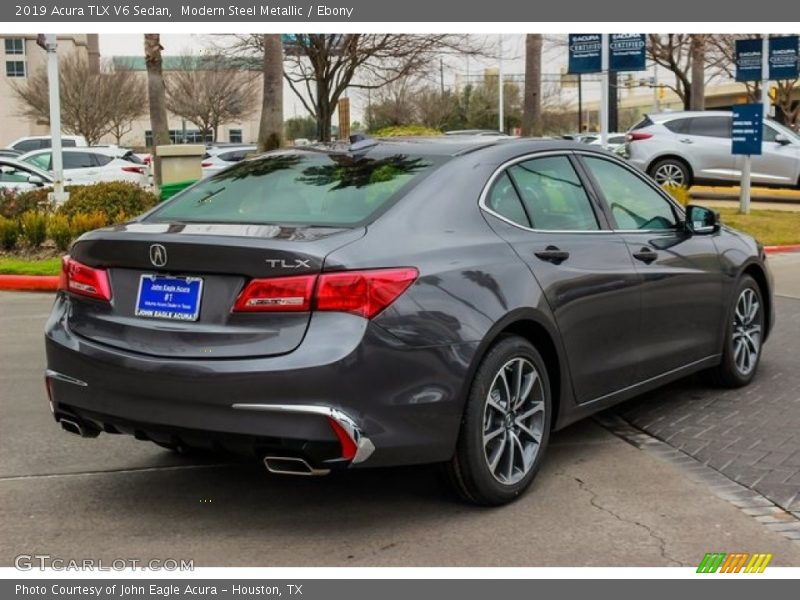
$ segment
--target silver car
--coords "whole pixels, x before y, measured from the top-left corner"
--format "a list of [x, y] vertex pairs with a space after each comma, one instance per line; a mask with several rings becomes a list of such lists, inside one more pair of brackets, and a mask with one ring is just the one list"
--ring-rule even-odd
[[[701, 182], [719, 182], [736, 183], [740, 181], [744, 156], [732, 155], [731, 140], [732, 113], [728, 111], [688, 111], [647, 115], [628, 132], [625, 151], [630, 162], [649, 174], [661, 185], [690, 185]], [[772, 120], [764, 122], [762, 155], [752, 157], [751, 175], [753, 183], [768, 185], [793, 186], [800, 184], [800, 135]]]
[[205, 178], [214, 175], [251, 155], [255, 154], [257, 150], [257, 145], [234, 145], [229, 146], [213, 146], [208, 148], [201, 164], [202, 168], [202, 177]]

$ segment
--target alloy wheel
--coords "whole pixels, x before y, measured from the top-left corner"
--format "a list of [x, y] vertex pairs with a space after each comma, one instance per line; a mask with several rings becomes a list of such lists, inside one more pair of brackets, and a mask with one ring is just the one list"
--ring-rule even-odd
[[531, 470], [539, 451], [544, 430], [545, 416], [545, 399], [543, 383], [535, 366], [526, 358], [518, 357], [508, 361], [495, 375], [485, 402], [483, 418], [483, 434], [482, 439], [486, 464], [495, 479], [504, 485], [512, 485], [523, 479]]
[[685, 174], [682, 168], [678, 165], [674, 163], [664, 163], [657, 168], [652, 176], [659, 185], [664, 186], [668, 185], [675, 186], [683, 186], [685, 183]]
[[736, 369], [743, 376], [749, 375], [757, 365], [761, 346], [761, 335], [762, 331], [761, 316], [761, 308], [758, 297], [754, 290], [750, 288], [745, 288], [737, 300], [732, 327], [733, 356]]

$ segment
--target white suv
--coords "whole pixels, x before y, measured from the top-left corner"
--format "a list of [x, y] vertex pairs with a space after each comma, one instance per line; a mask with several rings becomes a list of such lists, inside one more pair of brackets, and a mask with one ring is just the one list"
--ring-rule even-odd
[[[62, 152], [65, 183], [73, 185], [84, 185], [107, 181], [127, 181], [143, 186], [147, 184], [146, 173], [147, 167], [142, 160], [129, 149], [114, 147], [85, 147], [83, 148], [64, 148]], [[52, 151], [48, 148], [27, 153], [18, 158], [20, 162], [30, 164], [44, 171], [52, 171]]]
[[[19, 138], [9, 145], [7, 147], [18, 151], [24, 153], [39, 149], [50, 148], [52, 145], [52, 136], [30, 136]], [[85, 147], [88, 145], [86, 140], [83, 136], [73, 135], [62, 135], [62, 148], [73, 147]]]
[[[627, 133], [625, 155], [632, 163], [646, 172], [660, 185], [672, 185], [689, 186], [696, 182], [719, 182], [738, 183], [741, 178], [744, 157], [732, 154], [731, 126], [733, 114], [729, 111], [686, 111], [647, 115]], [[765, 120], [763, 132], [762, 155], [752, 155], [751, 176], [754, 183], [765, 185], [796, 186], [800, 184], [800, 135], [772, 120]]]

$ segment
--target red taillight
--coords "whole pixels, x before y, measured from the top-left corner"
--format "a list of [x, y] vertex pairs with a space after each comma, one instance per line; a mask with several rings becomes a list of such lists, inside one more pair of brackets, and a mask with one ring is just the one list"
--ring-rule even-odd
[[144, 169], [143, 167], [133, 166], [124, 166], [120, 168], [125, 172], [141, 174], [144, 174]]
[[410, 286], [419, 275], [415, 268], [402, 268], [360, 271], [349, 271], [321, 274], [316, 294], [315, 309], [323, 311], [335, 311], [353, 313], [367, 318], [371, 318], [386, 308]]
[[318, 276], [310, 275], [252, 280], [241, 293], [233, 308], [234, 312], [303, 312], [311, 310], [345, 312], [356, 314], [368, 318], [372, 318], [391, 304], [417, 279], [418, 271], [413, 268], [398, 268], [326, 273]]
[[214, 164], [211, 162], [202, 162], [201, 165], [201, 167], [206, 168], [210, 167]]
[[57, 289], [92, 298], [107, 301], [111, 301], [111, 291], [107, 270], [92, 268], [79, 262], [66, 255], [62, 260], [62, 268]]
[[311, 310], [311, 302], [316, 276], [312, 275], [306, 275], [252, 280], [240, 294], [234, 306], [233, 311], [264, 312], [303, 312]]
[[627, 142], [639, 141], [649, 139], [653, 137], [653, 134], [646, 132], [634, 131], [627, 134], [626, 139]]

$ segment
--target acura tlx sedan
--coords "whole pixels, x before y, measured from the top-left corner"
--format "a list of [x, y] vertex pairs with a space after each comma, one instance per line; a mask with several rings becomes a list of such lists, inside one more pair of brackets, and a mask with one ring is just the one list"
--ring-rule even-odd
[[271, 472], [317, 476], [338, 469], [441, 462], [461, 497], [478, 504], [501, 504], [516, 498], [531, 484], [545, 453], [550, 432], [616, 403], [699, 370], [724, 386], [744, 386], [753, 379], [773, 320], [772, 281], [761, 246], [747, 236], [720, 225], [716, 213], [695, 205], [684, 210], [642, 173], [600, 149], [565, 141], [457, 137], [438, 140], [363, 140], [351, 145], [312, 146], [250, 158], [197, 184], [131, 222], [87, 233], [75, 242], [64, 262], [59, 293], [46, 328], [47, 385], [52, 411], [65, 430], [87, 437], [122, 432], [176, 451], [208, 450], [243, 453], [259, 458]]

